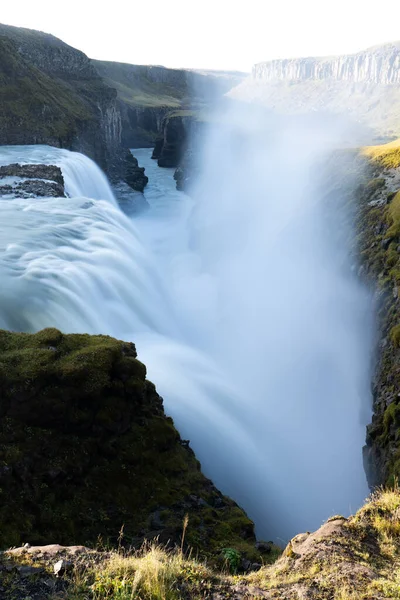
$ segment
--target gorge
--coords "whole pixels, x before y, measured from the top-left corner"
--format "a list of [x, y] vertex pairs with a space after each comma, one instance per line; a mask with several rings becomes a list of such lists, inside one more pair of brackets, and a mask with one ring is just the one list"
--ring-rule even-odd
[[[199, 597], [184, 589], [198, 567], [180, 565], [178, 595], [143, 595], [144, 600], [172, 600], [198, 598], [287, 598], [344, 599], [397, 596], [336, 596], [337, 575], [323, 570], [337, 564], [329, 554], [333, 546], [344, 561], [344, 576], [370, 582], [390, 572], [398, 552], [399, 398], [399, 214], [400, 162], [399, 143], [353, 149], [363, 140], [385, 139], [395, 132], [400, 57], [397, 43], [346, 57], [273, 61], [256, 65], [251, 76], [94, 61], [51, 35], [0, 25], [0, 100], [4, 109], [0, 115], [0, 485], [0, 547], [29, 545], [14, 552], [29, 561], [30, 544], [82, 544], [98, 548], [94, 563], [110, 559], [109, 547], [128, 554], [144, 544], [144, 560], [156, 550], [145, 540], [159, 540], [164, 565], [175, 546], [180, 562], [193, 551], [234, 575], [246, 572], [245, 592], [237, 591], [235, 579]], [[0, 597], [8, 574], [10, 555], [0, 555]], [[360, 509], [369, 492], [381, 485], [391, 485]], [[368, 105], [379, 96], [379, 107], [370, 110], [356, 101], [360, 93]], [[267, 571], [279, 552], [286, 547], [275, 571]], [[378, 119], [385, 101], [392, 105], [390, 114]], [[201, 571], [201, 585], [215, 579]], [[42, 600], [43, 586], [31, 598]], [[350, 107], [343, 118], [341, 101]], [[321, 571], [326, 579], [315, 585]]]
[[[205, 159], [199, 192], [193, 191], [193, 199], [175, 190], [172, 170], [160, 169], [150, 157], [151, 150], [134, 151], [151, 179], [145, 195], [150, 208], [130, 219], [121, 213], [102, 173], [83, 156], [45, 146], [3, 147], [1, 162], [51, 163], [62, 167], [68, 199], [2, 199], [3, 259], [2, 328], [29, 332], [56, 326], [66, 333], [106, 334], [135, 344], [182, 435], [190, 439], [207, 475], [226, 493], [237, 499], [255, 521], [259, 535], [286, 542], [297, 530], [314, 528], [333, 512], [344, 513], [361, 504], [368, 491], [362, 470], [361, 449], [369, 411], [369, 362], [372, 328], [364, 325], [372, 318], [367, 294], [356, 281], [346, 261], [346, 244], [338, 254], [339, 239], [328, 235], [327, 219], [336, 218], [323, 210], [324, 196], [350, 193], [328, 185], [329, 173], [319, 182], [317, 159], [325, 150], [325, 141], [315, 138], [304, 156], [289, 162], [287, 152], [296, 140], [271, 123], [253, 130], [248, 114], [235, 123], [234, 113], [224, 127], [211, 131], [204, 152]], [[294, 183], [282, 191], [277, 181], [280, 173]], [[262, 174], [252, 156], [271, 167]], [[304, 470], [298, 470], [298, 450], [302, 445]], [[295, 132], [303, 145], [308, 138], [300, 128]], [[342, 205], [340, 221], [344, 240], [345, 209]], [[231, 143], [246, 133], [244, 147]], [[265, 134], [274, 139], [272, 147], [265, 147]], [[296, 487], [296, 511], [290, 493]], [[318, 285], [320, 292], [317, 298], [313, 291]], [[284, 372], [292, 373], [285, 383]], [[330, 302], [335, 289], [335, 306]], [[236, 287], [238, 277], [244, 287]], [[301, 179], [308, 170], [308, 180]]]

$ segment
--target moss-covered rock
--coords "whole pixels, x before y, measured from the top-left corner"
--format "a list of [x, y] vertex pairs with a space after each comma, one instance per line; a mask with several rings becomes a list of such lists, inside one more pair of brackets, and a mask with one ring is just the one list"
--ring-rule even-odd
[[390, 145], [368, 150], [367, 155], [371, 161], [367, 173], [367, 182], [358, 189], [359, 213], [359, 241], [364, 275], [375, 289], [379, 331], [378, 344], [376, 350], [376, 370], [373, 382], [373, 404], [374, 412], [372, 423], [368, 426], [366, 445], [364, 449], [364, 459], [368, 480], [371, 487], [383, 484], [389, 484], [400, 478], [400, 299], [399, 295], [400, 275], [400, 196], [395, 187], [398, 180], [397, 165], [392, 162], [394, 148]]
[[26, 543], [94, 544], [98, 539], [107, 544], [116, 540], [123, 526], [125, 543], [137, 545], [146, 537], [158, 537], [163, 542], [179, 542], [184, 515], [190, 516], [185, 541], [197, 549], [210, 554], [228, 546], [251, 555], [254, 547], [253, 524], [235, 503], [221, 494], [201, 472], [200, 466], [187, 442], [182, 441], [171, 419], [165, 415], [162, 401], [153, 384], [146, 380], [146, 368], [137, 358], [135, 346], [104, 336], [64, 335], [55, 329], [47, 329], [35, 334], [0, 332], [0, 547]]

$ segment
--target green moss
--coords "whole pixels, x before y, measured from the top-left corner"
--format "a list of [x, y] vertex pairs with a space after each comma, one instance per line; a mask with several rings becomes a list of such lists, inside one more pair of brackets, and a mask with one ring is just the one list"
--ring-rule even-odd
[[[362, 187], [359, 196], [359, 215], [358, 228], [360, 232], [359, 241], [364, 272], [373, 286], [378, 286], [380, 300], [377, 307], [380, 333], [385, 342], [380, 348], [376, 379], [378, 383], [374, 390], [374, 406], [375, 412], [373, 422], [368, 428], [367, 444], [372, 450], [372, 461], [378, 460], [373, 466], [377, 469], [379, 461], [379, 471], [376, 475], [383, 484], [393, 483], [399, 474], [400, 427], [398, 401], [400, 390], [400, 371], [398, 367], [398, 349], [400, 345], [400, 333], [398, 301], [398, 290], [400, 286], [400, 255], [397, 250], [400, 243], [400, 192], [393, 195], [389, 204], [381, 206], [371, 206], [370, 202], [379, 196], [382, 185], [375, 183], [381, 179], [375, 175], [385, 168], [374, 160], [376, 156], [372, 152], [374, 178], [369, 188], [374, 190], [372, 195], [366, 192], [368, 185]], [[388, 151], [385, 146], [375, 152]]]
[[[182, 443], [171, 419], [165, 416], [161, 400], [152, 384], [146, 380], [146, 367], [137, 359], [134, 345], [105, 336], [65, 335], [54, 329], [47, 329], [35, 334], [0, 331], [0, 509], [0, 547], [28, 542], [32, 543], [93, 544], [100, 536], [103, 541], [115, 542], [123, 524], [127, 544], [140, 544], [148, 534], [179, 543], [185, 514], [190, 515], [186, 541], [204, 554], [216, 555], [222, 547], [233, 547], [255, 559], [253, 524], [239, 507], [219, 493], [201, 473], [200, 466], [191, 450]], [[162, 524], [153, 516], [162, 513]]]

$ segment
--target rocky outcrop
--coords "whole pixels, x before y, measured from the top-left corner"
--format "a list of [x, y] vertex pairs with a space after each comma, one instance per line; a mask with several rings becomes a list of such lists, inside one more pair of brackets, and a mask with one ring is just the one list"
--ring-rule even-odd
[[125, 159], [126, 163], [125, 172], [125, 182], [132, 188], [137, 191], [142, 192], [144, 191], [144, 189], [148, 182], [148, 178], [145, 174], [145, 169], [140, 167], [139, 167], [137, 159], [128, 151]]
[[273, 599], [278, 600], [383, 600], [399, 597], [398, 558], [400, 550], [399, 525], [400, 495], [398, 491], [381, 492], [373, 496], [355, 515], [347, 519], [339, 515], [332, 517], [316, 531], [299, 534], [291, 540], [278, 560], [270, 550], [262, 556], [263, 565], [252, 563], [253, 572], [243, 574], [240, 569], [240, 552], [233, 548], [222, 549], [218, 558], [204, 563], [192, 558], [192, 554], [181, 550], [169, 551], [159, 545], [146, 546], [139, 553], [94, 550], [83, 546], [64, 547], [57, 544], [36, 547], [27, 545], [5, 552], [0, 558], [0, 588], [3, 600], [49, 600], [55, 597], [77, 598], [86, 597], [113, 598], [122, 589], [125, 598], [190, 600], [196, 598], [211, 600]]
[[64, 179], [60, 168], [56, 166], [39, 164], [27, 164], [25, 165], [15, 164], [0, 166], [0, 196], [15, 196], [24, 198], [37, 197], [65, 197], [64, 183]]
[[252, 75], [254, 79], [269, 81], [276, 80], [297, 81], [302, 80], [322, 80], [333, 79], [338, 81], [361, 82], [379, 84], [400, 84], [400, 42], [379, 46], [351, 55], [317, 58], [313, 57], [307, 58], [274, 60], [257, 64], [253, 67]]
[[146, 380], [146, 367], [137, 360], [135, 346], [106, 336], [64, 335], [55, 329], [48, 329], [35, 334], [0, 332], [0, 484], [2, 501], [0, 507], [0, 548], [25, 543], [95, 544], [96, 540], [115, 541], [122, 526], [126, 545], [140, 545], [144, 538], [157, 537], [161, 543], [179, 543], [185, 514], [189, 515], [191, 529], [187, 534], [187, 542], [196, 549], [211, 553], [222, 547], [255, 548], [253, 524], [235, 503], [221, 494], [203, 474], [188, 442], [181, 439], [171, 419], [165, 415], [162, 401], [153, 384]]
[[176, 188], [181, 191], [188, 191], [191, 185], [195, 182], [196, 178], [199, 173], [199, 152], [191, 144], [186, 150], [174, 174], [174, 178], [176, 182]]
[[193, 150], [200, 141], [200, 136], [205, 127], [204, 122], [199, 119], [199, 116], [191, 111], [179, 111], [169, 115], [164, 119], [162, 131], [162, 136], [156, 142], [153, 152], [152, 158], [157, 159], [159, 167], [174, 168], [182, 166], [182, 172], [184, 162], [188, 167], [190, 161], [189, 158], [193, 154]]
[[153, 157], [157, 159], [159, 167], [174, 168], [178, 166], [184, 152], [188, 135], [188, 126], [191, 121], [191, 117], [182, 117], [178, 115], [171, 115], [164, 120], [163, 127], [163, 131], [162, 140], [157, 142], [156, 148], [153, 153]]
[[369, 163], [369, 178], [358, 190], [358, 198], [360, 209], [358, 228], [360, 249], [362, 261], [361, 274], [375, 290], [377, 313], [378, 335], [375, 357], [376, 365], [372, 388], [373, 396], [373, 415], [372, 422], [367, 429], [366, 445], [364, 449], [364, 464], [370, 488], [385, 484], [392, 484], [400, 478], [400, 352], [399, 348], [400, 310], [399, 286], [400, 280], [400, 193], [400, 164], [398, 148], [390, 145], [376, 148], [371, 147], [364, 152]]
[[60, 168], [54, 165], [36, 164], [24, 164], [22, 165], [16, 163], [12, 164], [0, 166], [0, 177], [14, 177], [36, 179], [50, 180], [64, 187], [64, 179]]

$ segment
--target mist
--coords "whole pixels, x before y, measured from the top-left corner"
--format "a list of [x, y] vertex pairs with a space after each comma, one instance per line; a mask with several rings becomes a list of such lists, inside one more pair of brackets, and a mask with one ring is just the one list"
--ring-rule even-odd
[[140, 352], [182, 434], [190, 439], [204, 470], [222, 490], [238, 501], [255, 521], [258, 535], [284, 542], [300, 531], [312, 530], [333, 514], [347, 515], [358, 508], [368, 494], [361, 453], [371, 412], [371, 351], [374, 326], [372, 298], [358, 279], [352, 195], [360, 174], [352, 171], [351, 154], [341, 156], [341, 148], [348, 143], [348, 129], [337, 120], [272, 119], [270, 113], [233, 102], [228, 110], [215, 114], [203, 131], [198, 179], [189, 192], [194, 204], [174, 236], [174, 252], [161, 260], [178, 313], [183, 341], [171, 346], [170, 340], [138, 339]]
[[198, 177], [189, 194], [176, 192], [171, 170], [157, 168], [148, 149], [134, 151], [151, 178], [146, 193], [149, 210], [130, 218], [122, 213], [103, 174], [90, 159], [76, 153], [43, 146], [3, 148], [0, 162], [42, 162], [61, 165], [69, 198], [27, 199], [2, 199], [0, 241], [3, 253], [0, 269], [3, 283], [0, 298], [2, 328], [33, 332], [49, 325], [67, 332], [103, 333], [134, 343], [182, 437], [189, 440], [206, 473], [220, 489], [238, 502], [255, 522], [258, 536], [284, 543], [298, 532], [314, 529], [331, 514], [349, 514], [359, 507], [368, 493], [361, 452], [370, 415], [370, 359], [373, 331], [373, 300], [357, 278], [351, 195], [357, 176], [337, 151], [346, 132], [335, 124], [297, 120], [272, 119], [270, 114], [230, 102], [205, 125], [197, 139]]

